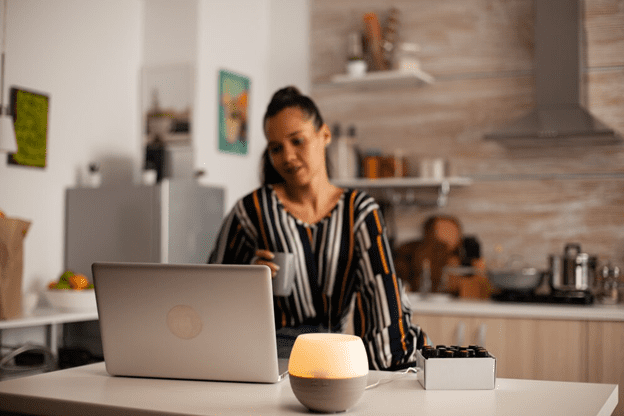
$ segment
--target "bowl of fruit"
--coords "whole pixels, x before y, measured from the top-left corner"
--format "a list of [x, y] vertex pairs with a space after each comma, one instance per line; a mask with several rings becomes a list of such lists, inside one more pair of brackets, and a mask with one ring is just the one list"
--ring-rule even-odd
[[69, 312], [76, 312], [93, 311], [97, 310], [95, 295], [93, 284], [90, 284], [86, 276], [69, 271], [65, 271], [58, 280], [50, 282], [45, 293], [47, 301], [53, 308]]

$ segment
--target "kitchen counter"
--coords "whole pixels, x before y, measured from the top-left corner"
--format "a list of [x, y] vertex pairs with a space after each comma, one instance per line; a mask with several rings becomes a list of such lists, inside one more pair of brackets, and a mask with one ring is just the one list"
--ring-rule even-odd
[[462, 316], [514, 318], [543, 319], [593, 321], [605, 321], [624, 322], [624, 304], [610, 305], [595, 304], [591, 305], [574, 305], [535, 303], [512, 302], [505, 302], [490, 300], [473, 300], [456, 298], [437, 293], [423, 299], [418, 293], [407, 293], [414, 314], [428, 314]]

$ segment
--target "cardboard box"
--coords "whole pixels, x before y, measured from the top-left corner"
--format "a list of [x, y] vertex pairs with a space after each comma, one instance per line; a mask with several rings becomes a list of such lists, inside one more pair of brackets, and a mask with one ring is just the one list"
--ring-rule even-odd
[[495, 388], [496, 380], [496, 359], [491, 354], [487, 357], [455, 358], [424, 358], [419, 350], [417, 356], [418, 367], [421, 368], [421, 375], [418, 379], [422, 386], [428, 390], [490, 390]]

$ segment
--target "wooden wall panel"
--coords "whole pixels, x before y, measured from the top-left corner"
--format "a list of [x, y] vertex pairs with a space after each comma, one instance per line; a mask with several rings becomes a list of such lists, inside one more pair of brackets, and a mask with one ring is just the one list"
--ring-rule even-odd
[[[495, 245], [503, 245], [506, 254], [520, 254], [536, 266], [545, 267], [548, 253], [561, 254], [566, 242], [580, 242], [585, 250], [624, 265], [624, 149], [623, 145], [599, 146], [583, 142], [567, 145], [538, 144], [523, 148], [511, 148], [483, 139], [484, 134], [517, 119], [532, 109], [535, 100], [533, 65], [533, 0], [453, 0], [442, 2], [398, 0], [391, 3], [401, 11], [401, 38], [420, 43], [422, 67], [437, 79], [432, 85], [399, 85], [359, 87], [331, 85], [328, 81], [333, 75], [344, 72], [347, 34], [361, 26], [361, 15], [367, 11], [377, 11], [382, 18], [391, 4], [380, 0], [314, 0], [311, 4], [311, 57], [312, 95], [328, 123], [354, 124], [358, 132], [358, 143], [363, 150], [377, 148], [389, 153], [401, 148], [415, 167], [422, 158], [441, 157], [448, 158], [452, 174], [472, 176], [474, 184], [466, 188], [452, 189], [448, 206], [442, 208], [399, 206], [391, 223], [397, 226], [397, 243], [418, 237], [422, 221], [435, 213], [448, 213], [458, 217], [468, 233], [479, 237], [487, 261], [493, 261]], [[585, 0], [584, 5], [585, 52], [588, 68], [583, 74], [582, 100], [592, 114], [624, 136], [624, 0]]]
[[607, 179], [579, 180], [574, 179], [546, 180], [484, 181], [478, 182], [467, 188], [452, 189], [448, 205], [442, 209], [402, 206], [397, 210], [396, 221], [398, 242], [421, 238], [421, 224], [431, 215], [441, 213], [455, 216], [461, 220], [465, 234], [477, 236], [481, 244], [483, 254], [489, 264], [493, 264], [497, 259], [495, 247], [500, 245], [503, 249], [503, 260], [515, 255], [521, 255], [528, 265], [543, 268], [548, 266], [548, 254], [562, 254], [566, 243], [579, 242], [584, 250], [605, 260], [611, 260], [624, 265], [624, 179]]
[[361, 16], [368, 11], [376, 12], [380, 21], [384, 22], [392, 5], [400, 10], [400, 41], [415, 42], [421, 46], [420, 58], [425, 69], [438, 76], [471, 73], [530, 70], [532, 66], [532, 23], [533, 19], [532, 0], [489, 1], [475, 0], [452, 0], [441, 2], [398, 0], [391, 2], [364, 0], [314, 0], [311, 9], [311, 39], [313, 52], [311, 74], [313, 82], [327, 81], [334, 74], [344, 72], [348, 33], [363, 29]]
[[624, 0], [588, 0], [584, 2], [584, 27], [587, 39], [586, 42], [586, 59], [588, 67], [620, 67], [624, 66]]

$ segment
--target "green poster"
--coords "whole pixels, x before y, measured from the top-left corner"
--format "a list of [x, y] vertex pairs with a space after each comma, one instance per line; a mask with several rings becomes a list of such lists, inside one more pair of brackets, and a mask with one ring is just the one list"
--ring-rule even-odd
[[14, 125], [18, 149], [17, 153], [9, 155], [9, 164], [14, 164], [26, 166], [45, 168], [46, 164], [47, 138], [47, 130], [49, 99], [48, 96], [16, 88], [11, 88], [11, 100], [14, 117]]

